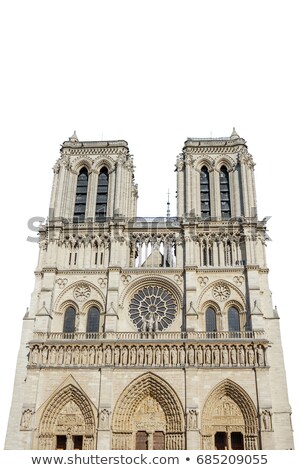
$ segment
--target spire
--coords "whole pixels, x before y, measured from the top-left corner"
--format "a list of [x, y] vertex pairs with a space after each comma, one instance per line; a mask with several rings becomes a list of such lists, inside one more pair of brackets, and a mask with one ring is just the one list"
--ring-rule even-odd
[[230, 137], [231, 140], [236, 140], [240, 138], [240, 137], [237, 133], [235, 129], [235, 127], [233, 127], [233, 129], [232, 133]]
[[74, 131], [72, 136], [70, 138], [69, 136], [69, 141], [72, 142], [79, 142], [76, 132], [77, 131]]
[[168, 194], [167, 192], [168, 197], [167, 204], [167, 218], [170, 218], [170, 201], [169, 199], [170, 193], [168, 188]]

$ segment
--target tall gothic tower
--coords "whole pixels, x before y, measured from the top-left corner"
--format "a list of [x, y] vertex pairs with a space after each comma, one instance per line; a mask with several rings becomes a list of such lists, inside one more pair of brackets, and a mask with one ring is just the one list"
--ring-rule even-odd
[[187, 139], [177, 162], [177, 217], [146, 219], [136, 217], [137, 187], [134, 181], [133, 164], [126, 141], [80, 142], [75, 134], [62, 145], [61, 155], [54, 167], [54, 177], [48, 222], [40, 229], [40, 248], [35, 287], [29, 312], [25, 316], [6, 442], [6, 449], [292, 449], [293, 441], [278, 315], [272, 306], [265, 255], [266, 223], [257, 219], [253, 160], [244, 141], [234, 130], [231, 137], [215, 139]]

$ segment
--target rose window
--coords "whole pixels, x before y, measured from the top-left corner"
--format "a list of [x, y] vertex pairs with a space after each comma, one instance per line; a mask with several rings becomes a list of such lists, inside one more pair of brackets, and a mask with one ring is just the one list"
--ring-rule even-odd
[[143, 288], [136, 293], [131, 300], [129, 307], [129, 312], [130, 318], [139, 331], [161, 331], [166, 329], [171, 325], [175, 318], [176, 312], [176, 303], [174, 298], [170, 292], [163, 288], [155, 286], [149, 286]]

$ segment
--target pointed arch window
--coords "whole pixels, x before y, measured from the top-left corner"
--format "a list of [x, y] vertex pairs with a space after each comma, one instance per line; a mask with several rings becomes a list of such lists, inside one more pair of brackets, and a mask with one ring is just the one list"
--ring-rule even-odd
[[100, 312], [98, 308], [94, 306], [90, 308], [88, 312], [87, 323], [87, 330], [86, 328], [87, 333], [95, 333], [99, 332], [100, 316]]
[[88, 171], [84, 166], [80, 171], [77, 179], [76, 198], [75, 200], [74, 219], [75, 222], [83, 222], [85, 219], [86, 204], [87, 200], [88, 180]]
[[231, 217], [230, 198], [229, 176], [227, 168], [223, 165], [220, 170], [220, 189], [221, 211], [221, 215], [222, 219], [228, 219]]
[[97, 192], [96, 205], [96, 220], [100, 221], [106, 219], [107, 215], [108, 190], [108, 184], [109, 178], [108, 171], [106, 167], [103, 167], [100, 171], [98, 178]]
[[238, 309], [234, 307], [230, 307], [228, 311], [228, 330], [232, 332], [236, 332], [240, 331], [240, 324], [239, 313]]
[[66, 310], [64, 318], [63, 332], [66, 333], [74, 333], [75, 331], [75, 325], [76, 313], [74, 308], [72, 307], [68, 307]]
[[203, 166], [201, 170], [200, 175], [200, 189], [201, 211], [201, 216], [203, 219], [207, 219], [211, 216], [210, 201], [210, 192], [209, 177], [209, 173], [207, 167]]
[[209, 307], [206, 311], [205, 319], [206, 321], [206, 331], [209, 332], [215, 332], [217, 331], [216, 318], [216, 314], [215, 310], [211, 307]]

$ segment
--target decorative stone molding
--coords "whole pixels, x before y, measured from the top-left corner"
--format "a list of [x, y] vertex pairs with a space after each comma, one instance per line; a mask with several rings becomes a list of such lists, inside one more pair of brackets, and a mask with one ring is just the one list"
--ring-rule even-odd
[[20, 425], [20, 430], [23, 431], [27, 431], [32, 430], [32, 419], [34, 414], [34, 410], [30, 408], [25, 408], [24, 410], [23, 408]]
[[90, 297], [91, 291], [90, 286], [85, 283], [79, 283], [81, 284], [77, 284], [75, 288], [74, 287], [73, 295], [76, 300], [80, 302], [82, 302], [86, 300]]
[[102, 288], [106, 287], [107, 283], [107, 278], [105, 277], [101, 278], [101, 276], [98, 280], [98, 282], [101, 288], [102, 286]]
[[244, 280], [244, 276], [234, 276], [234, 278], [233, 279], [237, 286], [241, 286], [243, 284]]
[[124, 285], [128, 285], [131, 280], [131, 275], [127, 274], [123, 274], [122, 276], [121, 274], [121, 279]]
[[226, 367], [234, 368], [253, 367], [267, 367], [266, 346], [262, 344], [250, 344], [246, 345], [236, 344], [200, 344], [190, 344], [180, 345], [176, 344], [158, 345], [136, 345], [128, 344], [107, 345], [103, 344], [96, 346], [72, 344], [56, 346], [36, 344], [30, 345], [29, 367], [97, 367], [101, 366], [128, 367], [161, 367], [165, 368], [190, 367], [215, 367], [219, 368]]
[[183, 284], [182, 283], [182, 275], [176, 274], [175, 273], [174, 278], [175, 282], [179, 285]]
[[105, 408], [104, 408], [99, 411], [99, 428], [102, 430], [109, 430], [110, 415], [111, 413], [109, 409]]
[[201, 287], [205, 287], [207, 283], [209, 280], [210, 279], [206, 276], [200, 276], [199, 278], [198, 276], [198, 281]]
[[218, 284], [214, 286], [212, 290], [212, 294], [215, 299], [220, 302], [222, 302], [226, 300], [230, 297], [230, 293], [231, 293], [229, 288], [226, 283], [219, 282]]
[[56, 282], [58, 285], [61, 290], [68, 282], [68, 279], [66, 278], [58, 278], [56, 281]]

